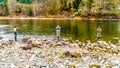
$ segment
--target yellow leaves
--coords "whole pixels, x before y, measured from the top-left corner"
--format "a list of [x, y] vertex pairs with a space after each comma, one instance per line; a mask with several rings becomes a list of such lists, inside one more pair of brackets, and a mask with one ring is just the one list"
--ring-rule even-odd
[[30, 4], [30, 8], [33, 8], [34, 4]]
[[92, 7], [92, 10], [97, 11], [95, 12], [99, 11], [99, 6], [94, 6], [96, 7]]

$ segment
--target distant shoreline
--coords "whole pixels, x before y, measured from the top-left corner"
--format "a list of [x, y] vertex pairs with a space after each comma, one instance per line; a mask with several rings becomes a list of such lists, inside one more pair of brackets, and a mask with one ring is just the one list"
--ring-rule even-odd
[[77, 17], [72, 18], [68, 17], [56, 17], [58, 18], [50, 17], [18, 17], [14, 16], [16, 17], [12, 16], [14, 17], [1, 16], [0, 15], [0, 20], [3, 19], [19, 19], [21, 20], [34, 19], [38, 20], [41, 19], [45, 20], [43, 19], [47, 20], [45, 19], [50, 20], [67, 20], [71, 19], [80, 20], [120, 20], [120, 18], [103, 18], [105, 19], [101, 18], [97, 18], [93, 17], [89, 18], [85, 17], [87, 18]]

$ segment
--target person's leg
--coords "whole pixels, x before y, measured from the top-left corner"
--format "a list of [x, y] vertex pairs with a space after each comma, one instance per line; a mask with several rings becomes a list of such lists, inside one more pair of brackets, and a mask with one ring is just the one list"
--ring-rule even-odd
[[17, 35], [15, 35], [15, 41], [17, 41]]
[[17, 32], [14, 32], [15, 37], [15, 41], [17, 41]]
[[97, 40], [99, 41], [101, 38], [101, 33], [98, 32], [97, 35]]
[[60, 31], [58, 29], [57, 34], [57, 39], [59, 42], [60, 35]]
[[58, 35], [60, 38], [60, 31], [58, 31]]
[[100, 39], [100, 37], [97, 37], [97, 41], [101, 40]]

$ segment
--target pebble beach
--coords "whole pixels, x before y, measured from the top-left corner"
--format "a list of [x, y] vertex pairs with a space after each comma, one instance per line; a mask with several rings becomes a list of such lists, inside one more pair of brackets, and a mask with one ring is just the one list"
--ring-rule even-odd
[[46, 38], [41, 39], [37, 39], [33, 37], [25, 37], [16, 42], [13, 40], [0, 40], [0, 68], [120, 68], [120, 46], [119, 39], [115, 40], [118, 42], [114, 43], [108, 42], [102, 40], [100, 41], [92, 42], [89, 40], [84, 43], [78, 40], [71, 41], [70, 39], [62, 39], [59, 41], [55, 40], [57, 39], [49, 40]]

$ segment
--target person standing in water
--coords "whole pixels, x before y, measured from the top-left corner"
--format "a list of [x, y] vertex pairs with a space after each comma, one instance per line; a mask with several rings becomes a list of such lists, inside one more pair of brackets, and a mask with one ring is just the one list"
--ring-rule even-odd
[[97, 40], [100, 40], [101, 38], [102, 27], [101, 29], [100, 25], [97, 29]]
[[14, 32], [15, 41], [17, 41], [17, 27], [15, 26], [13, 30]]
[[56, 29], [56, 33], [57, 39], [58, 41], [60, 37], [60, 29], [61, 29], [59, 25], [57, 25]]

